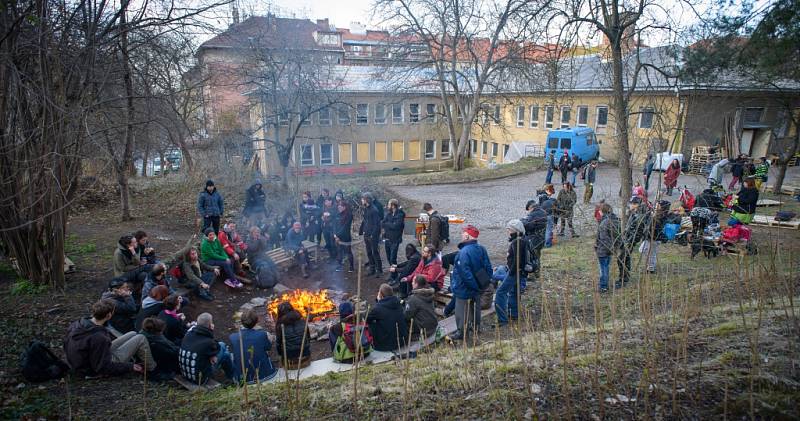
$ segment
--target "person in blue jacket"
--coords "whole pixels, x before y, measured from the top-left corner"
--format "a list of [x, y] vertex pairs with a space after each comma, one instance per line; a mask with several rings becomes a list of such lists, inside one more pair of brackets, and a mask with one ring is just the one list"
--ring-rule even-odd
[[451, 288], [455, 302], [455, 313], [457, 332], [450, 338], [454, 340], [461, 340], [466, 338], [466, 334], [469, 330], [476, 334], [480, 327], [480, 296], [482, 291], [478, 282], [479, 277], [490, 277], [492, 273], [492, 267], [486, 249], [478, 243], [479, 230], [474, 225], [467, 225], [462, 230], [462, 242], [458, 245], [459, 251], [455, 259], [451, 276]]
[[217, 190], [213, 181], [209, 179], [206, 182], [206, 186], [204, 190], [200, 192], [198, 196], [197, 207], [198, 214], [203, 218], [203, 228], [199, 231], [204, 232], [209, 226], [213, 226], [215, 234], [218, 234], [220, 225], [220, 218], [224, 212], [224, 202], [222, 196]]
[[[231, 344], [234, 363], [233, 372], [234, 381], [243, 382], [264, 381], [273, 378], [277, 372], [269, 356], [269, 351], [273, 345], [264, 330], [255, 330], [254, 328], [258, 321], [258, 315], [254, 310], [248, 309], [243, 312], [241, 316], [242, 329], [230, 335], [229, 339]], [[244, 366], [244, 375], [241, 371]]]

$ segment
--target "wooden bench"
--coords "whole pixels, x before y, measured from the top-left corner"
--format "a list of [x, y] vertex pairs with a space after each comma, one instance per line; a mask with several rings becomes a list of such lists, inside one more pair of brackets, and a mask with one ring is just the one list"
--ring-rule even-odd
[[[277, 248], [266, 253], [278, 267], [288, 267], [292, 265], [293, 261], [293, 257], [282, 248]], [[314, 262], [319, 262], [319, 244], [310, 241], [304, 240], [302, 244], [309, 256], [309, 257], [313, 256]]]

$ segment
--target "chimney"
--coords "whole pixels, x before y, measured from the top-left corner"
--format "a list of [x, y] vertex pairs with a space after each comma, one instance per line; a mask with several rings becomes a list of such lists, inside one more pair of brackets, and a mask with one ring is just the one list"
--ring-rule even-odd
[[328, 18], [324, 18], [326, 19], [318, 19], [316, 20], [316, 24], [321, 27], [322, 30], [329, 31], [330, 29], [330, 27]]

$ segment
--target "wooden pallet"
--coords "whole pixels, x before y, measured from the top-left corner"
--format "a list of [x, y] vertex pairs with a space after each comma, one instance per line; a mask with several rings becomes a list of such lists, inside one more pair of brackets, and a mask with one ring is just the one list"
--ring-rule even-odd
[[[277, 249], [274, 249], [266, 253], [269, 258], [278, 266], [291, 266], [293, 259], [282, 247]], [[310, 241], [304, 240], [302, 244], [311, 257], [312, 254], [315, 262], [319, 262], [319, 245]]]
[[771, 199], [759, 199], [757, 202], [757, 207], [758, 207], [782, 206], [783, 202]]
[[[781, 194], [790, 195], [796, 195], [800, 193], [800, 187], [787, 185], [781, 185]], [[771, 192], [775, 185], [762, 185], [762, 191]]]
[[765, 226], [792, 229], [800, 229], [800, 220], [784, 221], [776, 221], [774, 216], [759, 215], [755, 215], [750, 225]]

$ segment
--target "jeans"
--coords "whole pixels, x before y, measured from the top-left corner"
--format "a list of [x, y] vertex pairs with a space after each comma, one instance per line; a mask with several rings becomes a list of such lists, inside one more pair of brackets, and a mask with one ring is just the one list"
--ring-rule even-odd
[[608, 290], [609, 274], [609, 265], [611, 256], [606, 256], [604, 257], [598, 257], [600, 273], [599, 284], [599, 290]]
[[233, 357], [229, 350], [228, 352], [227, 345], [222, 341], [218, 342], [219, 350], [217, 354], [217, 361], [212, 368], [213, 372], [216, 372], [221, 369], [224, 371], [226, 378], [231, 379], [233, 378], [234, 371], [233, 364]]
[[481, 315], [480, 304], [480, 296], [477, 296], [471, 299], [465, 299], [455, 298], [455, 317], [457, 329], [465, 338], [468, 332], [477, 333], [480, 327], [480, 319]]
[[139, 334], [135, 331], [131, 331], [112, 341], [110, 348], [112, 361], [120, 363], [128, 363], [135, 355], [143, 363], [147, 371], [153, 371], [156, 367], [156, 363], [152, 356], [147, 338], [143, 335]]
[[568, 178], [568, 170], [562, 170], [560, 171], [561, 177], [561, 184], [563, 184], [567, 182]]
[[631, 249], [632, 245], [625, 244], [620, 250], [619, 254], [617, 257], [617, 262], [619, 273], [619, 282], [625, 283], [630, 280], [631, 260]]
[[214, 231], [217, 235], [218, 234], [220, 225], [220, 216], [206, 216], [205, 218], [204, 216], [204, 221], [203, 226], [201, 232], [204, 232], [208, 227], [213, 226]]
[[379, 251], [378, 244], [379, 241], [377, 237], [369, 236], [365, 235], [364, 240], [369, 266], [374, 270], [378, 271], [382, 271], [382, 263]]
[[354, 269], [354, 258], [351, 245], [347, 244], [347, 245], [339, 243], [338, 247], [338, 251], [337, 256], [338, 262], [341, 266], [345, 257], [348, 259], [349, 263], [350, 270], [353, 271]]
[[572, 180], [571, 184], [574, 186], [576, 186], [576, 181], [579, 170], [577, 169], [573, 169], [572, 172]]
[[508, 273], [501, 283], [496, 292], [495, 299], [495, 310], [497, 314], [498, 324], [503, 325], [508, 324], [509, 318], [516, 320], [518, 315], [517, 288], [519, 281], [513, 273]]
[[400, 244], [402, 240], [397, 241], [393, 241], [388, 239], [385, 239], [384, 246], [388, 263], [392, 265], [397, 265], [397, 256]]
[[234, 271], [232, 263], [221, 260], [209, 260], [205, 262], [205, 263], [211, 266], [217, 266], [221, 267], [223, 272], [225, 275], [226, 279], [236, 280], [237, 279]]
[[545, 182], [546, 184], [550, 184], [552, 183], [553, 169], [554, 168], [548, 168]]
[[646, 257], [647, 261], [647, 270], [653, 273], [656, 269], [657, 263], [657, 258], [659, 242], [658, 241], [654, 241], [645, 240], [643, 243], [642, 254]]
[[544, 247], [547, 248], [552, 247], [553, 234], [554, 224], [554, 217], [551, 215], [547, 215], [547, 222]]

